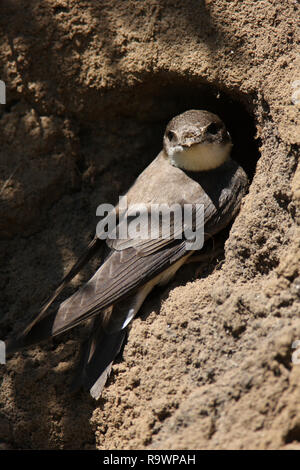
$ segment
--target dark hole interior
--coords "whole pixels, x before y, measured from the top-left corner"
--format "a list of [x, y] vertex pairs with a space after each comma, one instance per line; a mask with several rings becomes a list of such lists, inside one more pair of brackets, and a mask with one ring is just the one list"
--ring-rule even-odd
[[[259, 142], [255, 140], [256, 130], [254, 115], [254, 96], [243, 94], [237, 90], [226, 90], [220, 87], [205, 83], [168, 74], [161, 74], [157, 76], [146, 77], [140, 85], [127, 89], [111, 91], [104, 96], [99, 107], [99, 96], [95, 95], [90, 96], [88, 109], [85, 116], [86, 120], [80, 126], [80, 137], [84, 153], [93, 141], [98, 144], [99, 132], [99, 123], [104, 122], [108, 133], [115, 127], [114, 136], [120, 140], [125, 139], [126, 152], [122, 154], [122, 159], [125, 173], [127, 168], [126, 155], [130, 149], [131, 156], [128, 171], [136, 173], [134, 178], [143, 170], [162, 148], [162, 138], [167, 122], [176, 115], [190, 109], [205, 109], [218, 114], [225, 124], [231, 135], [233, 143], [232, 157], [241, 164], [251, 181], [254, 175], [256, 164], [259, 157]], [[96, 146], [98, 154], [101, 149], [105, 152], [110, 152], [109, 145], [105, 151], [105, 138], [102, 133], [100, 145]], [[128, 134], [128, 125], [136, 128], [136, 135], [132, 132]], [[133, 159], [137, 163], [133, 171], [132, 165]], [[139, 141], [144, 143], [139, 146]]]

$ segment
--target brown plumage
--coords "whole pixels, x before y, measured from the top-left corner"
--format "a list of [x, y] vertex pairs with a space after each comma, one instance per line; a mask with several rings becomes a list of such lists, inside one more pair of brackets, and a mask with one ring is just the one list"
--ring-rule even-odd
[[[89, 318], [94, 317], [90, 337], [84, 346], [75, 385], [90, 389], [93, 397], [99, 398], [115, 357], [120, 350], [125, 339], [127, 326], [135, 316], [147, 295], [155, 285], [166, 283], [194, 252], [187, 249], [187, 240], [183, 238], [174, 238], [174, 229], [171, 236], [145, 240], [139, 237], [101, 241], [95, 237], [86, 254], [79, 260], [37, 318], [32, 322], [16, 340], [8, 341], [7, 352], [12, 352], [68, 330]], [[127, 193], [128, 207], [132, 204], [144, 203], [150, 208], [151, 204], [204, 204], [204, 220], [205, 240], [223, 229], [236, 214], [247, 188], [247, 178], [242, 168], [230, 158], [231, 139], [222, 121], [216, 116], [206, 111], [191, 110], [176, 117], [168, 124], [164, 137], [164, 148], [154, 160], [142, 173]], [[106, 251], [104, 261], [91, 279], [75, 293], [61, 304], [55, 313], [48, 314], [48, 308], [66, 284], [103, 243]], [[117, 207], [117, 214], [122, 215]]]

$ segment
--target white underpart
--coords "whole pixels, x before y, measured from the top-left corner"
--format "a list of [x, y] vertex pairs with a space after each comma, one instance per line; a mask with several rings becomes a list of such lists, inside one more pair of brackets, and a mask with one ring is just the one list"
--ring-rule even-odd
[[169, 155], [172, 165], [188, 171], [204, 171], [216, 168], [220, 166], [229, 158], [232, 145], [231, 142], [225, 144], [211, 143], [205, 143], [195, 144], [188, 148], [178, 145], [169, 150]]
[[126, 327], [132, 320], [135, 316], [139, 310], [144, 301], [147, 296], [156, 285], [163, 285], [169, 282], [173, 277], [176, 273], [179, 268], [184, 264], [187, 259], [192, 253], [192, 250], [190, 253], [179, 260], [172, 265], [164, 271], [151, 280], [142, 287], [139, 290], [135, 298], [133, 306], [129, 308], [125, 321], [123, 322], [122, 329]]

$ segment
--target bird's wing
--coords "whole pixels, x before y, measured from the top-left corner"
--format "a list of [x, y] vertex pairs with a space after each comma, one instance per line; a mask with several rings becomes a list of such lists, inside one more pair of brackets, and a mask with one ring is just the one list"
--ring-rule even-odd
[[[16, 342], [7, 346], [7, 350], [14, 350], [27, 345], [38, 342], [50, 336], [56, 335], [72, 328], [84, 320], [96, 315], [106, 308], [130, 295], [137, 289], [181, 258], [187, 254], [187, 241], [184, 237], [180, 239], [174, 237], [177, 228], [173, 227], [173, 233], [167, 240], [161, 236], [157, 239], [144, 240], [139, 238], [128, 238], [126, 247], [122, 248], [123, 239], [120, 243], [109, 240], [110, 251], [106, 259], [91, 279], [75, 293], [61, 304], [57, 311], [32, 322]], [[188, 198], [195, 204], [203, 204], [204, 210], [204, 225], [206, 237], [217, 232], [216, 227], [220, 228], [227, 224], [233, 213], [232, 209], [236, 195], [233, 190], [231, 196], [231, 205], [227, 202], [228, 197], [224, 199], [224, 209], [220, 203], [216, 205], [203, 189], [199, 186], [195, 194]]]

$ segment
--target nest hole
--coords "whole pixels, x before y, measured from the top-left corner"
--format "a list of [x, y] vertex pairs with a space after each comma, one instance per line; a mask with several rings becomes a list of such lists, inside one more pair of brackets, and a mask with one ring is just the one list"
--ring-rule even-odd
[[[98, 145], [99, 129], [98, 122], [104, 124], [106, 134], [114, 133], [109, 138], [109, 146], [115, 137], [118, 141], [115, 155], [120, 155], [124, 165], [124, 172], [129, 171], [135, 178], [155, 157], [162, 147], [162, 138], [167, 122], [176, 115], [190, 109], [205, 109], [217, 114], [224, 122], [231, 135], [233, 143], [232, 158], [240, 163], [251, 181], [255, 173], [256, 164], [259, 158], [259, 142], [256, 138], [256, 125], [254, 117], [254, 96], [242, 93], [238, 90], [229, 90], [224, 87], [166, 74], [148, 77], [140, 84], [127, 89], [111, 91], [101, 98], [101, 104], [94, 96], [89, 102], [89, 118], [85, 115], [85, 121], [81, 126], [80, 135], [83, 145], [92, 143], [91, 132], [94, 136], [94, 140]], [[104, 144], [102, 134], [100, 147], [108, 152], [110, 148]], [[99, 154], [99, 144], [97, 150]]]
[[[249, 95], [208, 84], [182, 80], [169, 81], [160, 79], [157, 84], [155, 79], [150, 83], [145, 84], [135, 91], [135, 98], [140, 100], [143, 110], [134, 109], [134, 114], [140, 114], [141, 119], [148, 120], [153, 125], [154, 135], [157, 142], [153, 156], [161, 149], [163, 135], [166, 124], [176, 115], [190, 109], [205, 109], [218, 115], [224, 122], [231, 135], [233, 143], [232, 158], [241, 164], [251, 181], [255, 173], [256, 165], [259, 158], [259, 142], [256, 138], [256, 125], [254, 117], [254, 97]], [[131, 102], [133, 108], [137, 104], [134, 98]]]

